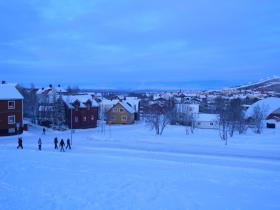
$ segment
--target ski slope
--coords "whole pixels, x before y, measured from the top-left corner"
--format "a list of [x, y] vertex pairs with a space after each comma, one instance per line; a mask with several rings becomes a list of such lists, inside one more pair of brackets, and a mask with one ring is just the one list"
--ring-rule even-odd
[[[229, 141], [229, 145], [225, 146], [218, 138], [217, 131], [211, 130], [196, 130], [194, 135], [185, 135], [183, 126], [169, 126], [163, 136], [159, 137], [142, 124], [106, 127], [106, 133], [101, 133], [99, 129], [77, 130], [73, 136], [73, 150], [62, 153], [53, 149], [53, 140], [55, 136], [66, 139], [69, 135], [69, 131], [61, 132], [47, 130], [47, 136], [41, 136], [41, 127], [33, 126], [23, 136], [24, 150], [16, 150], [17, 137], [0, 137], [0, 209], [6, 210], [31, 209], [103, 209], [107, 210], [124, 209], [134, 210], [152, 209], [170, 209], [197, 210], [201, 209], [230, 210], [246, 210], [251, 209], [258, 210], [276, 210], [280, 209], [279, 197], [280, 193], [280, 130], [265, 130], [264, 135], [257, 135], [249, 132], [243, 136], [237, 136]], [[37, 151], [37, 137], [42, 137], [43, 143], [43, 151]]]

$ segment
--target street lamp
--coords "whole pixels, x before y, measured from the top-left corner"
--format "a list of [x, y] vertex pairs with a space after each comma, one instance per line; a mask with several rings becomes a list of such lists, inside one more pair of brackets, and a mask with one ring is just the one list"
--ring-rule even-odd
[[72, 122], [73, 120], [72, 116], [73, 108], [71, 106], [71, 146], [72, 144], [72, 135], [73, 131], [72, 128]]

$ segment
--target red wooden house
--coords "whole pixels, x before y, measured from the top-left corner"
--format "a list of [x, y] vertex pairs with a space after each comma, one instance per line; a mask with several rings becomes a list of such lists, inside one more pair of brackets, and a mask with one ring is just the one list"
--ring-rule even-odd
[[22, 133], [23, 129], [22, 130], [23, 124], [23, 97], [18, 91], [14, 85], [8, 84], [0, 84], [0, 135], [2, 136], [9, 135], [13, 135], [17, 134]]
[[63, 96], [63, 99], [65, 103], [66, 119], [66, 124], [67, 124], [69, 128], [78, 129], [94, 128], [97, 127], [98, 113], [98, 105], [96, 101], [92, 99], [93, 98], [89, 95], [66, 95], [68, 96]]

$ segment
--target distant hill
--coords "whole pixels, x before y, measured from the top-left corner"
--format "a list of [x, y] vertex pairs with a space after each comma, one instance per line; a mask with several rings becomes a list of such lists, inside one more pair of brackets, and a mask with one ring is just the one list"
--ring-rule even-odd
[[235, 87], [235, 89], [242, 90], [250, 90], [267, 91], [274, 91], [280, 93], [280, 77], [274, 77], [274, 78], [263, 80], [261, 81], [248, 84]]

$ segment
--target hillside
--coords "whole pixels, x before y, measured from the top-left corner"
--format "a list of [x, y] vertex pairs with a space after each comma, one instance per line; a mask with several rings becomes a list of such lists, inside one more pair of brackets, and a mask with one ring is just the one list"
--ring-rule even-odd
[[280, 77], [273, 77], [275, 78], [259, 81], [261, 82], [256, 82], [245, 85], [243, 85], [236, 87], [239, 90], [251, 90], [268, 91], [272, 91], [279, 92], [280, 94]]

